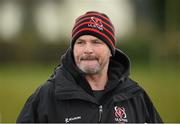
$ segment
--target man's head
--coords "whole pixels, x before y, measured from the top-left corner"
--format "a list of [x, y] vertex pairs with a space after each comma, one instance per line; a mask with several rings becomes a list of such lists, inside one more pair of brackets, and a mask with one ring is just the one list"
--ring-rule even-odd
[[108, 16], [103, 13], [101, 13], [93, 11], [90, 11], [80, 16], [75, 20], [75, 24], [72, 30], [72, 37], [71, 44], [72, 50], [74, 45], [74, 44], [77, 39], [81, 36], [86, 35], [91, 35], [96, 37], [103, 41], [109, 48], [111, 51], [112, 55], [116, 54], [115, 53], [115, 44], [116, 40], [115, 35], [115, 30], [113, 25], [111, 21], [108, 17]]
[[87, 74], [95, 74], [99, 73], [103, 70], [105, 69], [107, 70], [108, 68], [110, 57], [114, 55], [115, 53], [115, 43], [116, 41], [114, 33], [114, 27], [111, 22], [111, 21], [105, 14], [97, 12], [91, 11], [92, 12], [88, 12], [81, 16], [77, 18], [74, 27], [72, 31], [72, 39], [71, 46], [73, 50], [73, 54], [76, 65], [84, 72]]

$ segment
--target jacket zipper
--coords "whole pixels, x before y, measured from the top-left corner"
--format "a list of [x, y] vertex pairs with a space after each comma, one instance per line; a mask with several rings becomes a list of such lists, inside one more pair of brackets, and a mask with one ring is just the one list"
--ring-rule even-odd
[[102, 118], [103, 110], [102, 105], [100, 105], [99, 108], [99, 118], [98, 122], [100, 123]]

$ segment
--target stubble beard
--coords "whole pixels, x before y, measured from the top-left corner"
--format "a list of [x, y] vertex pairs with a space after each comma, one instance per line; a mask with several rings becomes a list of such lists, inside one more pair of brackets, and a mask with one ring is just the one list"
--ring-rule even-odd
[[77, 65], [79, 69], [85, 73], [85, 74], [90, 75], [98, 74], [101, 70], [101, 67], [99, 63], [93, 67], [88, 66], [81, 64], [79, 64]]
[[[79, 62], [76, 62], [78, 68], [87, 75], [93, 75], [101, 73], [101, 72], [103, 69], [108, 63], [108, 61], [99, 60], [99, 58], [95, 56], [87, 55], [85, 56], [83, 56], [79, 58]], [[95, 65], [90, 65], [92, 64], [88, 65], [87, 63], [83, 63], [83, 61], [95, 61], [97, 62], [93, 64]]]

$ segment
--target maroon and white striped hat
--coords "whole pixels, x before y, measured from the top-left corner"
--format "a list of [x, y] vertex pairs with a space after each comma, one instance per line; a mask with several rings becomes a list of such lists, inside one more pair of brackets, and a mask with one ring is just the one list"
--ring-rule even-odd
[[115, 30], [113, 25], [111, 21], [108, 16], [103, 13], [101, 13], [94, 11], [88, 11], [90, 12], [86, 12], [85, 14], [80, 16], [75, 20], [75, 24], [72, 30], [72, 36], [71, 47], [73, 48], [74, 43], [80, 36], [85, 35], [91, 35], [96, 37], [105, 42], [110, 49], [113, 56], [115, 52], [115, 44], [116, 40], [115, 35]]

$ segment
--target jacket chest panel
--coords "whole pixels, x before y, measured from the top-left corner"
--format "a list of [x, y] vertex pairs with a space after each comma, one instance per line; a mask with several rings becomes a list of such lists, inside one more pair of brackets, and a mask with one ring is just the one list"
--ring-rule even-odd
[[78, 123], [93, 122], [95, 123], [100, 122], [117, 123], [122, 122], [120, 123], [133, 122], [145, 122], [145, 113], [143, 108], [143, 104], [140, 98], [138, 97], [131, 98], [126, 100], [122, 100], [121, 97], [111, 97], [107, 99], [104, 99], [102, 106], [101, 110], [100, 108], [100, 105], [93, 103], [89, 101], [86, 101], [78, 99], [64, 100], [60, 100], [56, 102], [57, 104], [55, 108], [56, 108], [57, 115], [58, 115], [55, 120], [58, 120], [58, 122], [67, 123]]
[[[63, 101], [58, 104], [57, 105], [58, 119], [60, 119], [59, 122], [66, 123], [77, 123], [92, 122], [96, 123], [100, 121], [101, 122], [115, 123], [119, 122], [123, 123], [130, 122], [136, 122], [138, 117], [139, 118], [142, 117], [141, 113], [136, 106], [137, 105], [132, 105], [132, 103], [128, 101], [122, 102], [117, 102], [111, 101], [104, 105], [102, 105], [102, 112], [100, 112], [100, 105], [79, 100], [66, 100], [68, 101]], [[62, 112], [63, 110], [63, 114]]]
[[[60, 104], [57, 104], [57, 110], [60, 120], [61, 118], [60, 122], [67, 123], [75, 123], [92, 122], [98, 122], [99, 113], [99, 109], [98, 105], [92, 103], [88, 103], [84, 101], [78, 100], [66, 100], [64, 101], [58, 103]], [[63, 110], [63, 114], [62, 112]]]

